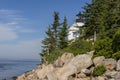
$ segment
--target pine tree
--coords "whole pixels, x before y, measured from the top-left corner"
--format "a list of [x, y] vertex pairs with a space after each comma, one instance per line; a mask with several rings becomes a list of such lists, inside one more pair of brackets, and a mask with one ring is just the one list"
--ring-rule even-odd
[[43, 45], [42, 48], [43, 46], [43, 53], [47, 53], [48, 55], [54, 48], [55, 44], [55, 40], [52, 30], [51, 32], [51, 27], [49, 26], [47, 31], [46, 32], [47, 37], [42, 41]]
[[[84, 8], [85, 10], [84, 15], [85, 19], [86, 35], [87, 38], [93, 36], [93, 35], [96, 30], [97, 36], [97, 43], [95, 43], [95, 45], [99, 45], [95, 48], [95, 53], [98, 55], [103, 55], [108, 57], [112, 57], [110, 56], [115, 55], [114, 57], [118, 56], [117, 57], [117, 59], [119, 54], [120, 48], [120, 0], [91, 0], [93, 1], [92, 4], [87, 4]], [[109, 44], [109, 48], [107, 47]], [[104, 53], [106, 54], [103, 54]], [[116, 54], [113, 54], [114, 53]]]
[[108, 8], [107, 11], [109, 11], [106, 17], [106, 29], [107, 35], [111, 38], [113, 38], [113, 36], [118, 29], [119, 27], [120, 29], [120, 1], [118, 0], [111, 0], [107, 1]]
[[47, 36], [42, 42], [44, 46], [43, 45], [44, 51], [45, 52], [49, 53], [56, 48], [58, 42], [57, 37], [58, 39], [58, 32], [59, 20], [59, 16], [58, 12], [54, 12], [54, 19], [53, 24], [49, 26], [47, 31], [45, 32]]
[[45, 32], [47, 37], [44, 37], [46, 38], [42, 41], [43, 47], [42, 45], [43, 49], [41, 54], [40, 54], [42, 58], [42, 61], [45, 62], [47, 61], [46, 56], [50, 55], [58, 46], [58, 28], [60, 24], [59, 23], [59, 13], [58, 12], [54, 12], [54, 19], [53, 24], [51, 24], [48, 28], [46, 32]]
[[67, 38], [67, 19], [68, 18], [64, 17], [64, 21], [62, 25], [62, 28], [60, 28], [59, 33], [59, 47], [62, 49], [66, 47], [67, 47], [67, 41], [68, 43]]
[[48, 37], [44, 37], [46, 38], [42, 41], [43, 46], [41, 47], [43, 48], [41, 53], [40, 54], [42, 61], [42, 63], [46, 63], [46, 56], [50, 54], [52, 51], [53, 50], [54, 50], [55, 41], [54, 43], [55, 40], [53, 34], [53, 32], [51, 30], [51, 26], [49, 26], [47, 31], [45, 32], [47, 36]]
[[[114, 20], [115, 21], [116, 17], [114, 15], [117, 15], [117, 19], [118, 18], [118, 14], [110, 15], [113, 11], [110, 11], [113, 9], [109, 7], [111, 6], [109, 5], [113, 4], [114, 4], [114, 3], [109, 0], [93, 0], [92, 4], [88, 4], [84, 7], [85, 11], [84, 14], [86, 21], [85, 27], [87, 27], [86, 34], [87, 37], [91, 36], [95, 33], [93, 32], [96, 32], [99, 38], [99, 39], [103, 39], [105, 36], [110, 35], [110, 32], [108, 30], [112, 29], [111, 24], [113, 25]], [[116, 9], [118, 8], [114, 8], [116, 12], [120, 12], [117, 10]], [[116, 1], [114, 1], [116, 3], [116, 2], [117, 1], [117, 2], [118, 3], [118, 1], [119, 0], [116, 0]], [[114, 17], [115, 19], [111, 18]], [[117, 4], [115, 5], [119, 5]], [[119, 23], [119, 20], [118, 21]]]
[[60, 26], [59, 19], [59, 13], [58, 12], [54, 12], [54, 20], [51, 28], [55, 39], [55, 46], [57, 49], [58, 45], [58, 35], [57, 37], [58, 33], [58, 27]]
[[84, 13], [85, 21], [85, 27], [87, 27], [86, 30], [86, 36], [88, 37], [93, 35], [96, 30], [98, 32], [99, 29], [98, 26], [96, 26], [98, 22], [97, 21], [97, 17], [96, 17], [98, 14], [96, 10], [95, 9], [96, 5], [92, 3], [93, 4], [88, 4], [84, 7], [85, 11]]

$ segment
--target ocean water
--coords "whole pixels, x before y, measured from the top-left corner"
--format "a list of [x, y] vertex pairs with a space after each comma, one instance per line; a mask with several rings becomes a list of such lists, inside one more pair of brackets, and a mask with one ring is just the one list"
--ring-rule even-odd
[[12, 80], [13, 75], [14, 76], [18, 76], [22, 74], [27, 71], [37, 68], [38, 64], [40, 64], [40, 61], [38, 60], [0, 60], [0, 80], [3, 80], [1, 79], [6, 78], [8, 80]]

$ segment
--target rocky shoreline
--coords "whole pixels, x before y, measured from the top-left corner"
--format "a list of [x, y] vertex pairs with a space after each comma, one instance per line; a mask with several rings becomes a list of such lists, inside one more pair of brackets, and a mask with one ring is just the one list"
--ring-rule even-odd
[[[93, 58], [93, 55], [94, 51], [90, 51], [92, 52], [88, 52], [85, 54], [83, 54], [75, 56], [73, 54], [69, 53], [65, 53], [60, 57], [52, 64], [43, 64], [39, 65], [37, 69], [30, 71], [25, 73], [20, 76], [18, 76], [17, 80], [120, 80], [120, 60], [115, 61], [117, 60], [111, 58], [106, 60], [104, 56], [101, 56]], [[100, 75], [94, 75], [95, 68], [99, 66], [104, 66], [105, 68], [105, 72]]]

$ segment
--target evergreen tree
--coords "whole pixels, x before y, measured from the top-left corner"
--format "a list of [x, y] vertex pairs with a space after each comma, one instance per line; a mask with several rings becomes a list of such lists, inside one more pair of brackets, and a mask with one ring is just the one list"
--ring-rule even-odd
[[85, 27], [87, 27], [86, 33], [87, 37], [90, 36], [91, 36], [96, 32], [97, 33], [101, 33], [99, 34], [103, 36], [100, 36], [100, 38], [104, 37], [105, 33], [104, 34], [105, 30], [105, 24], [104, 26], [105, 22], [105, 18], [107, 14], [107, 9], [106, 11], [107, 6], [105, 4], [104, 0], [94, 0], [92, 4], [86, 4], [88, 5], [84, 7], [85, 11], [84, 14], [86, 21], [85, 19], [86, 22]]
[[54, 20], [53, 24], [49, 26], [47, 31], [45, 32], [47, 36], [42, 42], [44, 46], [43, 47], [43, 52], [48, 53], [49, 53], [56, 48], [58, 42], [57, 38], [59, 37], [57, 36], [58, 34], [59, 19], [59, 15], [58, 12], [54, 12]]
[[[117, 53], [120, 49], [120, 38], [119, 40], [120, 36], [120, 30], [117, 29], [120, 29], [120, 0], [92, 0], [92, 4], [87, 4], [84, 8], [85, 10], [84, 15], [85, 19], [86, 35], [87, 38], [93, 36], [95, 31], [97, 34], [97, 43], [94, 44], [97, 45], [98, 45], [95, 49], [97, 55], [103, 55], [109, 57], [110, 57], [114, 54], [112, 53]], [[109, 45], [109, 48], [106, 47]], [[107, 38], [108, 36], [108, 40]], [[106, 54], [103, 54], [104, 53]]]
[[51, 27], [49, 26], [47, 31], [46, 32], [47, 37], [42, 41], [43, 45], [42, 48], [43, 46], [43, 53], [47, 53], [48, 55], [54, 48], [55, 44], [55, 40], [52, 30], [51, 32]]
[[118, 29], [119, 27], [120, 29], [120, 1], [118, 0], [109, 0], [108, 2], [107, 0], [108, 10], [107, 8], [108, 13], [106, 17], [106, 28], [107, 36], [110, 36], [108, 37], [113, 38], [113, 36]]
[[62, 49], [66, 47], [67, 47], [67, 41], [68, 43], [67, 38], [67, 19], [68, 18], [64, 17], [64, 21], [62, 25], [62, 28], [60, 28], [59, 33], [59, 47]]
[[107, 36], [111, 38], [112, 38], [116, 31], [120, 26], [120, 2], [119, 0], [93, 0], [92, 3], [93, 4], [87, 4], [84, 8], [85, 10], [84, 15], [86, 23], [85, 22], [85, 27], [87, 27], [86, 30], [86, 36], [88, 37], [93, 36], [94, 32], [96, 32], [98, 36], [99, 39], [102, 39], [106, 37]]
[[58, 12], [54, 12], [54, 20], [51, 28], [55, 39], [55, 46], [57, 49], [58, 45], [58, 35], [57, 37], [58, 33], [58, 27], [60, 26], [59, 19], [59, 13]]
[[40, 54], [42, 58], [42, 61], [45, 62], [47, 61], [47, 56], [51, 54], [52, 54], [52, 53], [58, 46], [58, 28], [60, 24], [59, 23], [59, 16], [58, 12], [54, 12], [54, 19], [53, 24], [49, 26], [47, 31], [45, 32], [47, 37], [44, 37], [46, 38], [42, 41], [43, 47], [42, 45], [43, 49], [41, 54]]
[[55, 41], [54, 43], [55, 40], [53, 34], [53, 32], [51, 30], [51, 26], [49, 26], [47, 31], [45, 32], [47, 36], [48, 37], [44, 37], [46, 38], [42, 41], [43, 46], [41, 47], [43, 48], [41, 53], [40, 54], [40, 55], [42, 59], [42, 63], [46, 63], [46, 56], [50, 54], [52, 51], [53, 50], [54, 50]]

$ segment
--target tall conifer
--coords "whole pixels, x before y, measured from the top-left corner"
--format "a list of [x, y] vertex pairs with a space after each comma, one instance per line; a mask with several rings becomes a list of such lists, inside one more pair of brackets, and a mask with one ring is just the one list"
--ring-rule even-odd
[[62, 28], [60, 28], [59, 33], [59, 47], [62, 49], [66, 47], [67, 47], [67, 42], [68, 44], [67, 37], [67, 19], [68, 18], [64, 17], [64, 21], [62, 25]]

